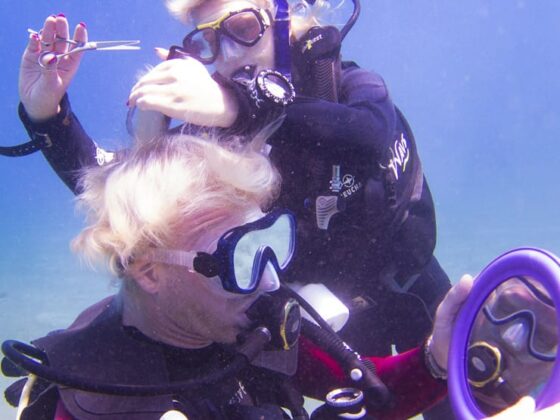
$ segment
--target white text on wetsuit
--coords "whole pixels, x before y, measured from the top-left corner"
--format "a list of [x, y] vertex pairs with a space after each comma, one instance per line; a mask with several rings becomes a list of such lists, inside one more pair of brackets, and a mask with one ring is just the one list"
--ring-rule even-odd
[[406, 172], [406, 166], [410, 157], [410, 151], [405, 137], [402, 132], [399, 139], [395, 140], [394, 146], [389, 148], [392, 156], [387, 166], [389, 168], [392, 170], [396, 180], [400, 179], [399, 178], [399, 168], [401, 168], [402, 172]]

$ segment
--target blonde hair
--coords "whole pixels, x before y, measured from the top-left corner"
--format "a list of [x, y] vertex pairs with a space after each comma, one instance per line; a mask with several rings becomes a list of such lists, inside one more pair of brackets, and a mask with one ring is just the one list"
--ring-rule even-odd
[[[184, 23], [189, 23], [192, 19], [192, 12], [203, 3], [206, 1], [213, 1], [211, 0], [165, 0], [166, 6], [170, 13], [175, 17]], [[274, 3], [273, 0], [251, 0], [259, 4], [263, 7], [274, 7]]]
[[186, 227], [194, 240], [207, 229], [227, 218], [259, 208], [264, 209], [271, 204], [279, 192], [280, 178], [267, 157], [253, 147], [219, 143], [215, 140], [204, 139], [187, 135], [178, 135], [173, 137], [159, 138], [137, 144], [129, 153], [117, 162], [101, 167], [93, 167], [85, 171], [81, 179], [81, 193], [77, 199], [79, 208], [85, 210], [89, 224], [73, 241], [72, 246], [74, 250], [81, 253], [89, 263], [107, 261], [110, 270], [115, 274], [121, 274], [133, 256], [143, 254], [149, 246], [172, 246], [178, 227]]

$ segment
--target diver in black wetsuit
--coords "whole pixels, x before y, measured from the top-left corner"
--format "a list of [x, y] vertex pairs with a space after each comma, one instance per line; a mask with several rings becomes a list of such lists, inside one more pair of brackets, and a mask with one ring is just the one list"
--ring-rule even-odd
[[[88, 215], [88, 224], [73, 241], [73, 248], [91, 261], [102, 262], [111, 272], [119, 274], [119, 292], [86, 309], [68, 329], [55, 331], [33, 342], [33, 347], [12, 340], [2, 344], [2, 372], [8, 376], [37, 375], [14, 383], [6, 392], [7, 401], [19, 406], [22, 420], [187, 420], [308, 420], [303, 395], [322, 400], [330, 390], [340, 394], [345, 410], [353, 412], [356, 419], [403, 419], [415, 415], [445, 395], [447, 385], [433, 374], [446, 366], [452, 326], [473, 282], [469, 276], [441, 303], [431, 340], [426, 345], [395, 356], [361, 358], [330, 333], [309, 322], [303, 324], [295, 295], [279, 281], [282, 273], [291, 260], [294, 249], [296, 220], [288, 210], [276, 208], [265, 214], [261, 209], [276, 198], [281, 180], [269, 159], [249, 144], [244, 149], [234, 148], [232, 143], [186, 135], [176, 135], [136, 144], [115, 164], [88, 168], [83, 173], [79, 205]], [[325, 405], [313, 420], [335, 420], [339, 415]], [[348, 386], [356, 396], [353, 407], [348, 407]]]
[[[298, 253], [285, 279], [305, 283], [324, 283], [350, 308], [352, 316], [341, 335], [358, 350], [377, 355], [388, 354], [393, 343], [400, 352], [425, 340], [436, 306], [451, 285], [433, 255], [436, 238], [435, 218], [432, 199], [422, 171], [413, 136], [403, 116], [392, 103], [382, 78], [351, 63], [337, 67], [336, 98], [318, 99], [305, 83], [314, 61], [303, 59], [294, 53], [292, 59], [297, 96], [294, 102], [284, 105], [285, 116], [279, 128], [268, 140], [270, 156], [282, 174], [283, 186], [278, 203], [291, 209], [298, 218]], [[218, 20], [228, 13], [251, 7], [253, 11], [244, 13], [243, 18], [256, 20], [253, 45], [241, 44], [233, 32], [234, 25], [219, 28], [218, 44], [209, 46], [210, 56], [192, 58], [165, 61], [138, 82], [131, 92], [130, 105], [138, 108], [141, 120], [152, 110], [189, 123], [174, 130], [199, 132], [212, 125], [237, 140], [246, 138], [274, 120], [280, 111], [276, 105], [260, 97], [251, 78], [262, 69], [277, 68], [282, 54], [276, 49], [273, 55], [272, 42], [277, 36], [278, 21], [270, 28], [273, 8], [265, 1], [222, 2], [215, 0], [206, 1], [191, 10], [184, 0], [168, 2], [180, 16], [190, 18], [197, 24]], [[85, 166], [101, 164], [118, 157], [97, 147], [85, 132], [72, 112], [65, 92], [69, 81], [65, 79], [50, 90], [50, 103], [41, 107], [45, 92], [32, 98], [24, 88], [20, 116], [33, 140], [49, 145], [43, 152], [60, 177], [76, 193], [76, 171]], [[70, 55], [41, 68], [37, 65], [36, 53], [43, 47], [33, 35], [25, 58], [27, 70], [42, 74], [68, 66], [75, 72], [80, 57]], [[42, 37], [68, 36], [66, 19], [60, 16], [47, 21]], [[317, 38], [310, 29], [293, 46], [304, 45]], [[212, 77], [199, 63], [213, 61], [218, 72]], [[84, 27], [78, 26], [75, 37], [82, 39], [88, 36]], [[338, 44], [326, 52], [338, 58]], [[185, 42], [179, 53], [194, 45]], [[198, 28], [187, 41], [194, 41]], [[139, 137], [154, 134], [138, 132]], [[196, 56], [197, 51], [185, 51]]]

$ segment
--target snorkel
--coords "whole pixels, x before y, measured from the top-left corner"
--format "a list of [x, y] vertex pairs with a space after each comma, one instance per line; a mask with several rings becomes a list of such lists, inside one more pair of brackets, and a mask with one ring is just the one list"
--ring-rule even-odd
[[290, 10], [288, 0], [274, 0], [277, 9], [274, 21], [274, 25], [273, 29], [274, 33], [275, 63], [276, 70], [278, 71], [290, 80], [291, 80], [291, 64], [290, 41]]

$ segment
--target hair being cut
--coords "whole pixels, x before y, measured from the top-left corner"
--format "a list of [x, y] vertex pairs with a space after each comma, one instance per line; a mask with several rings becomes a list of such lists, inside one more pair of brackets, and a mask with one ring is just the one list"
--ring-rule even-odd
[[263, 209], [270, 205], [279, 191], [280, 177], [267, 157], [253, 147], [219, 143], [215, 140], [203, 139], [187, 135], [179, 135], [168, 138], [159, 138], [137, 144], [120, 160], [105, 166], [87, 169], [81, 179], [81, 193], [77, 198], [79, 208], [86, 210], [88, 225], [72, 243], [73, 249], [81, 253], [90, 263], [108, 259], [109, 269], [116, 274], [122, 273], [130, 260], [146, 251], [149, 246], [171, 246], [179, 227], [188, 227], [188, 234], [195, 238], [208, 228], [231, 216], [253, 210], [256, 206]]

